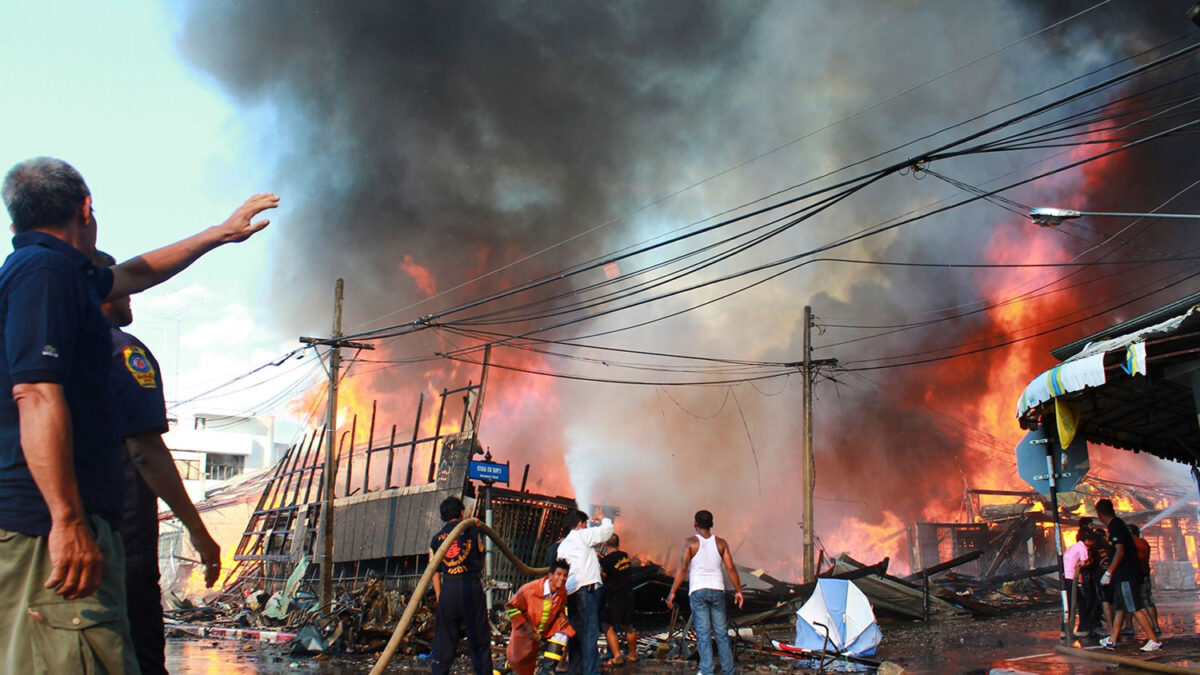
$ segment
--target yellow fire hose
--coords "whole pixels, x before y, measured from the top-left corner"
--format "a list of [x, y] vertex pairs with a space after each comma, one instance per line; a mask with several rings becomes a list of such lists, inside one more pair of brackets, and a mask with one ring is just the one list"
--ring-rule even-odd
[[380, 675], [387, 666], [400, 643], [432, 578], [433, 574], [458, 536], [470, 526], [476, 527], [493, 541], [504, 555], [524, 574], [541, 575], [548, 573], [549, 569], [544, 567], [538, 568], [531, 567], [520, 561], [503, 540], [489, 527], [479, 519], [469, 518], [462, 521], [452, 530], [431, 557], [428, 565], [409, 598], [406, 608], [387, 645], [372, 669], [370, 675]]

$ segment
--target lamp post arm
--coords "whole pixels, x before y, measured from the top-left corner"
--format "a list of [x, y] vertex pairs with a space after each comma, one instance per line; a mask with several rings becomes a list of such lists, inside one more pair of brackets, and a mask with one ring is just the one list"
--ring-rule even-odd
[[1041, 226], [1054, 227], [1069, 219], [1074, 219], [1082, 216], [1105, 217], [1145, 218], [1188, 219], [1200, 219], [1200, 215], [1192, 214], [1144, 213], [1108, 212], [1086, 212], [1054, 207], [1035, 207], [1030, 210], [1029, 216], [1034, 223]]
[[1133, 213], [1111, 212], [1078, 212], [1080, 216], [1113, 217], [1146, 218], [1185, 219], [1200, 219], [1200, 215], [1194, 214], [1178, 214], [1156, 213]]

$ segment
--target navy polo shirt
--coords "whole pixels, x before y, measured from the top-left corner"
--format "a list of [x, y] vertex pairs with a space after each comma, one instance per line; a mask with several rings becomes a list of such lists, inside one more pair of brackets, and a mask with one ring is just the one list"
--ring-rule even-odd
[[112, 289], [112, 271], [93, 266], [87, 256], [65, 242], [44, 232], [23, 232], [13, 238], [14, 251], [0, 267], [0, 338], [4, 351], [0, 364], [0, 528], [37, 536], [47, 535], [51, 515], [30, 473], [20, 443], [18, 410], [11, 393], [14, 384], [46, 382], [62, 384], [71, 419], [75, 476], [86, 513], [102, 516], [117, 526], [124, 498], [119, 442], [111, 418], [108, 387], [111, 350], [110, 328], [100, 311], [100, 300]]
[[[111, 333], [113, 347], [110, 370], [110, 390], [112, 394], [112, 405], [118, 437], [122, 439], [147, 433], [162, 434], [168, 430], [160, 366], [150, 351], [137, 337], [113, 327]], [[157, 540], [158, 534], [157, 497], [143, 479], [126, 452], [123, 458], [126, 490], [123, 516], [120, 528], [127, 556], [127, 565], [151, 563], [157, 568]]]

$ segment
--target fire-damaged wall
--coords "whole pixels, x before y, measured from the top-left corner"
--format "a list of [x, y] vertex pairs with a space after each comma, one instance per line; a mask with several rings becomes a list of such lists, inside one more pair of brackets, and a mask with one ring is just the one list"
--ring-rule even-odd
[[441, 489], [431, 486], [420, 486], [412, 488], [398, 488], [340, 500], [334, 505], [334, 563], [349, 562], [400, 556], [427, 554], [430, 538], [442, 525], [439, 515], [439, 505], [448, 496], [462, 496], [462, 489]]
[[[564, 533], [567, 520], [576, 510], [575, 500], [493, 487], [489, 493], [467, 481], [468, 463], [480, 447], [469, 435], [457, 435], [444, 443], [435, 483], [376, 491], [339, 499], [334, 503], [334, 577], [340, 581], [354, 583], [373, 573], [383, 578], [385, 584], [405, 586], [425, 569], [431, 537], [443, 526], [439, 511], [440, 502], [451, 495], [463, 498], [467, 508], [466, 515], [485, 519], [486, 498], [491, 498], [493, 527], [517, 557], [533, 567], [543, 566], [550, 546]], [[492, 579], [514, 588], [530, 578], [518, 571], [513, 563], [497, 552], [494, 557]]]
[[[968, 522], [954, 523], [915, 522], [907, 527], [907, 543], [915, 571], [935, 568], [962, 556], [978, 552], [978, 557], [947, 570], [954, 574], [983, 580], [1016, 577], [1027, 573], [1057, 574], [1057, 552], [1048, 496], [1032, 492], [968, 489], [965, 494], [969, 515]], [[1192, 589], [1196, 587], [1196, 552], [1200, 547], [1200, 525], [1190, 508], [1181, 508], [1192, 500], [1191, 489], [1166, 486], [1140, 486], [1085, 477], [1075, 490], [1059, 494], [1061, 513], [1060, 528], [1067, 547], [1075, 542], [1079, 518], [1089, 514], [1089, 506], [1102, 495], [1114, 500], [1119, 515], [1130, 525], [1137, 525], [1151, 548], [1151, 562], [1157, 589]]]
[[[467, 478], [470, 459], [482, 451], [470, 433], [454, 433], [441, 440], [434, 481], [410, 486], [374, 489], [333, 500], [333, 578], [347, 588], [357, 588], [369, 578], [377, 578], [387, 587], [408, 588], [426, 569], [431, 537], [445, 525], [440, 519], [440, 503], [450, 495], [464, 500], [467, 516], [485, 518], [485, 497], [492, 499], [493, 527], [519, 559], [535, 567], [544, 565], [549, 546], [565, 532], [565, 524], [577, 509], [573, 499], [500, 488], [482, 491]], [[299, 445], [280, 461], [274, 477], [263, 486], [258, 509], [247, 524], [243, 541], [233, 559], [244, 566], [235, 577], [238, 582], [225, 590], [247, 585], [272, 592], [279, 589], [299, 564], [307, 565], [306, 578], [314, 579], [320, 568], [300, 561], [316, 561], [324, 545], [319, 525], [321, 514], [320, 492], [302, 488], [304, 479], [318, 476], [321, 457], [307, 452], [301, 465]], [[529, 578], [500, 554], [495, 555], [492, 579], [515, 587]], [[356, 449], [361, 454], [367, 454], [366, 448]], [[276, 493], [287, 493], [281, 500]]]
[[[467, 473], [472, 451], [479, 446], [470, 436], [456, 435], [444, 440], [434, 483], [369, 492], [334, 500], [334, 563], [361, 561], [373, 559], [427, 554], [431, 536], [443, 526], [439, 509], [441, 502], [449, 496], [463, 497], [467, 488]], [[318, 536], [317, 549], [323, 546]]]

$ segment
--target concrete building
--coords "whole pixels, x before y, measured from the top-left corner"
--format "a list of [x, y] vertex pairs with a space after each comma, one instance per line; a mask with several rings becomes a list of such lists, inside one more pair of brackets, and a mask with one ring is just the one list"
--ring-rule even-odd
[[171, 450], [175, 463], [189, 495], [194, 502], [202, 501], [208, 493], [223, 486], [236, 476], [272, 466], [287, 449], [287, 444], [276, 442], [274, 417], [269, 415], [248, 415], [196, 410], [187, 416], [169, 415], [170, 431], [164, 435], [164, 441]]

